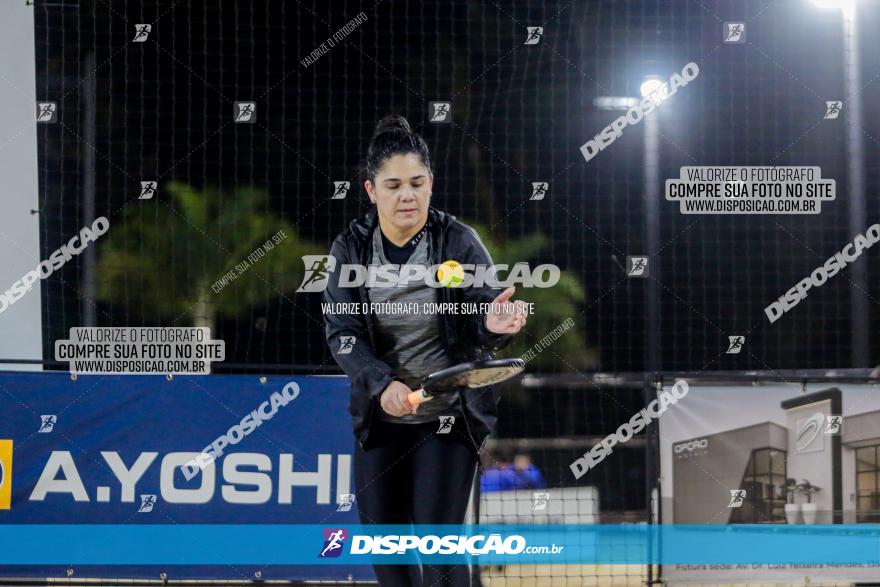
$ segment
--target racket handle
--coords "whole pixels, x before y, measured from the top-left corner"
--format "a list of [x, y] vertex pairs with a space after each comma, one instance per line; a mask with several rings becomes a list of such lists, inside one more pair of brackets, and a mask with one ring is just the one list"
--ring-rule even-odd
[[420, 389], [415, 391], [414, 391], [408, 395], [408, 399], [411, 405], [418, 405], [426, 402], [432, 399], [434, 396], [427, 395], [424, 389]]

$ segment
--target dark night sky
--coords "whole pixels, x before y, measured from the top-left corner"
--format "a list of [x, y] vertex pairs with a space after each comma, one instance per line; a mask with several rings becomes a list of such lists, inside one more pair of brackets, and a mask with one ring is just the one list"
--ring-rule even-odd
[[[356, 179], [359, 162], [376, 119], [394, 111], [406, 115], [432, 148], [436, 167], [435, 204], [466, 220], [495, 225], [491, 236], [504, 240], [542, 230], [553, 242], [541, 257], [579, 275], [588, 295], [579, 321], [604, 370], [641, 370], [645, 365], [644, 280], [628, 280], [612, 258], [644, 253], [642, 161], [643, 127], [635, 126], [588, 164], [577, 149], [618, 115], [591, 107], [598, 95], [634, 95], [644, 74], [668, 76], [690, 61], [700, 64], [701, 75], [658, 111], [662, 179], [676, 177], [682, 165], [817, 165], [838, 183], [838, 199], [816, 216], [683, 216], [674, 203], [661, 202], [660, 296], [662, 315], [662, 367], [667, 370], [764, 369], [849, 366], [849, 285], [845, 270], [774, 325], [767, 322], [762, 309], [848, 242], [844, 120], [822, 121], [825, 99], [843, 99], [840, 15], [814, 8], [808, 0], [704, 0], [553, 2], [385, 2], [220, 2], [196, 3], [138, 2], [37, 4], [37, 96], [61, 102], [61, 124], [39, 129], [44, 250], [50, 251], [81, 225], [82, 100], [76, 84], [89, 73], [82, 63], [92, 49], [97, 63], [96, 185], [98, 214], [114, 210], [129, 200], [137, 177], [160, 177], [227, 189], [254, 184], [271, 193], [266, 210], [294, 222], [302, 235], [325, 246], [365, 205], [359, 188], [344, 201], [327, 203], [333, 180]], [[328, 358], [319, 328], [286, 300], [272, 294], [244, 320], [223, 320], [220, 333], [234, 362], [320, 364]], [[880, 218], [878, 191], [878, 8], [863, 14], [862, 70], [867, 181], [867, 226]], [[52, 338], [79, 322], [77, 293], [56, 279], [45, 283], [44, 324]], [[362, 10], [368, 20], [307, 69], [299, 61]], [[258, 124], [229, 125], [234, 99], [258, 101]], [[430, 125], [426, 119], [428, 100], [453, 100], [453, 125]], [[747, 44], [722, 45], [722, 21], [747, 21]], [[137, 307], [108, 309], [121, 325], [157, 324]], [[748, 353], [723, 355], [729, 334], [748, 334]], [[527, 201], [532, 181], [551, 181], [549, 196], [539, 203]], [[150, 42], [129, 45], [136, 23], [154, 22]], [[871, 324], [877, 324], [878, 281], [869, 268]], [[527, 26], [545, 26], [540, 45], [523, 46]], [[78, 267], [70, 263], [62, 277], [76, 284]], [[318, 316], [317, 298], [296, 300]], [[878, 251], [869, 251], [862, 261], [873, 268]], [[878, 338], [874, 337], [870, 363], [877, 363]], [[264, 317], [265, 331], [254, 327]]]

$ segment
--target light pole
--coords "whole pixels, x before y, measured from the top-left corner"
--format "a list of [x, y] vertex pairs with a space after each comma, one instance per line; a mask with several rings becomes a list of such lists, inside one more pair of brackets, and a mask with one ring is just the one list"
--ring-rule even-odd
[[[656, 257], [659, 246], [659, 208], [660, 196], [659, 185], [660, 181], [659, 166], [659, 126], [656, 111], [644, 118], [643, 171], [645, 225], [645, 254], [649, 255], [649, 278], [646, 284], [646, 315], [647, 347], [648, 353], [646, 365], [649, 372], [657, 374], [660, 367], [660, 318], [657, 285], [660, 275], [660, 265]], [[656, 93], [661, 99], [665, 85], [658, 77], [648, 76], [640, 86], [640, 94], [644, 99]]]
[[[863, 232], [866, 228], [865, 175], [862, 111], [858, 36], [855, 0], [813, 0], [814, 4], [826, 8], [834, 8], [840, 10], [842, 16], [843, 32], [844, 110], [846, 141], [848, 210], [849, 237]], [[851, 286], [850, 290], [851, 308], [851, 367], [869, 367], [869, 316], [867, 268], [866, 261], [854, 263], [851, 269]]]

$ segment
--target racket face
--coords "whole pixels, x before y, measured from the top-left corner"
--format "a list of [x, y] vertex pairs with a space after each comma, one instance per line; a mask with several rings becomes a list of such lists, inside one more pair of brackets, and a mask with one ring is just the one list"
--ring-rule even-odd
[[425, 380], [423, 387], [426, 391], [434, 394], [451, 393], [461, 389], [478, 388], [502, 382], [515, 376], [522, 372], [525, 367], [525, 362], [520, 359], [493, 359], [495, 360], [480, 361], [458, 365], [433, 373]]

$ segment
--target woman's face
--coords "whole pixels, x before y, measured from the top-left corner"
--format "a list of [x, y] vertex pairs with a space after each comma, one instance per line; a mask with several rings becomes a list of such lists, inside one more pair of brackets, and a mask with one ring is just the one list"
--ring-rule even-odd
[[402, 233], [406, 233], [420, 227], [427, 221], [428, 211], [433, 181], [433, 177], [422, 161], [420, 156], [414, 153], [394, 155], [386, 160], [376, 175], [374, 184], [369, 180], [365, 180], [365, 188], [372, 202], [376, 204], [382, 227], [390, 227]]

